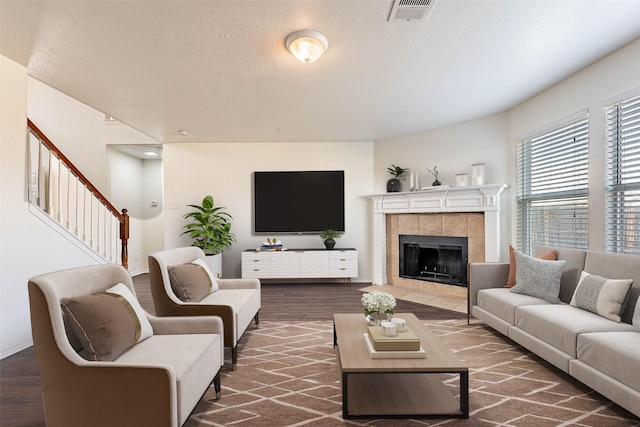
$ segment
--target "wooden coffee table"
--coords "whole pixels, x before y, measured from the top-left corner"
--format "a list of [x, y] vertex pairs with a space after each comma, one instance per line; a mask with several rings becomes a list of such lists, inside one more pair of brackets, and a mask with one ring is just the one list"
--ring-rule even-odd
[[[468, 385], [468, 367], [439, 340], [415, 315], [407, 313], [398, 313], [393, 316], [405, 319], [408, 327], [420, 338], [422, 347], [428, 357], [420, 359], [371, 359], [363, 338], [368, 326], [363, 314], [334, 314], [334, 345], [341, 374], [343, 401], [343, 418], [469, 418]], [[443, 374], [459, 374], [459, 399], [454, 395], [456, 389], [445, 385]]]

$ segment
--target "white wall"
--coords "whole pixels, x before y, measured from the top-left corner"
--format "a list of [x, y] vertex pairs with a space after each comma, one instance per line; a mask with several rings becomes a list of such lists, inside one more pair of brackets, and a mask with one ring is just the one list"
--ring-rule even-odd
[[109, 197], [116, 206], [121, 206], [128, 209], [129, 215], [141, 218], [143, 217], [143, 203], [141, 198], [143, 181], [142, 159], [121, 152], [111, 146], [107, 148], [107, 155], [108, 163], [105, 167], [109, 175], [109, 182], [108, 193], [114, 195]]
[[[162, 188], [162, 160], [144, 160], [124, 153], [111, 146], [107, 149], [108, 157], [108, 167], [110, 178], [110, 200], [114, 205], [127, 208], [130, 219], [130, 225], [131, 229], [129, 246], [129, 271], [133, 275], [148, 271], [148, 254], [163, 249], [162, 221], [163, 217]], [[159, 202], [155, 208], [150, 205], [153, 200]]]
[[130, 219], [130, 238], [128, 242], [128, 269], [133, 275], [148, 271], [147, 263], [145, 262], [146, 256], [143, 256], [144, 246], [144, 229], [142, 218], [143, 214], [142, 191], [143, 180], [142, 159], [137, 158], [118, 151], [110, 146], [107, 150], [108, 165], [106, 165], [110, 179], [109, 186], [109, 198], [112, 204], [119, 209], [126, 208]]
[[[408, 168], [419, 175], [420, 186], [430, 186], [435, 179], [426, 169], [432, 170], [436, 164], [439, 171], [439, 181], [444, 185], [455, 186], [455, 174], [460, 173], [468, 173], [471, 178], [471, 165], [475, 163], [485, 163], [485, 183], [490, 184], [500, 183], [510, 185], [505, 194], [513, 193], [515, 182], [508, 173], [509, 122], [507, 113], [503, 113], [436, 129], [375, 142], [375, 193], [386, 193], [386, 181], [392, 177], [386, 170], [391, 164]], [[510, 227], [512, 207], [507, 203], [503, 203], [502, 208], [503, 226], [501, 230], [501, 240], [504, 248], [511, 242]], [[403, 181], [403, 190], [408, 191], [408, 178]]]
[[[143, 229], [144, 243], [141, 262], [147, 272], [148, 270], [148, 253], [164, 250], [164, 211], [163, 164], [163, 160], [145, 160], [142, 162], [143, 172], [143, 181], [141, 198], [143, 206]], [[157, 206], [152, 206], [152, 201], [157, 202]]]
[[[353, 247], [359, 250], [359, 273], [362, 280], [371, 280], [371, 267], [368, 201], [364, 196], [373, 193], [373, 143], [223, 143], [201, 144], [185, 143], [164, 145], [163, 149], [165, 205], [165, 247], [169, 248], [190, 245], [191, 241], [185, 236], [180, 236], [185, 220], [181, 217], [189, 211], [187, 204], [200, 203], [204, 196], [212, 194], [217, 205], [224, 206], [233, 217], [232, 230], [236, 235], [237, 242], [223, 254], [223, 277], [241, 277], [241, 251], [259, 246], [266, 236], [252, 235], [252, 171], [293, 170], [345, 170], [345, 233], [338, 241], [336, 247]], [[282, 235], [278, 236], [288, 248], [323, 248], [323, 243], [317, 235]], [[177, 202], [180, 208], [171, 208]]]
[[[605, 183], [605, 130], [604, 109], [610, 99], [640, 86], [640, 40], [637, 40], [553, 87], [511, 110], [509, 116], [510, 129], [508, 158], [510, 181], [515, 182], [516, 142], [520, 136], [529, 133], [584, 109], [589, 110], [589, 249], [604, 251], [605, 199], [604, 193]], [[517, 217], [513, 216], [511, 225], [515, 241]], [[515, 206], [515, 191], [510, 193], [511, 203]]]
[[27, 162], [27, 73], [25, 68], [4, 57], [0, 57], [0, 186], [2, 192], [0, 200], [0, 359], [32, 345], [31, 335], [27, 286], [28, 278], [46, 272], [96, 263], [95, 261], [36, 217], [29, 213], [25, 182], [27, 174], [26, 168]]

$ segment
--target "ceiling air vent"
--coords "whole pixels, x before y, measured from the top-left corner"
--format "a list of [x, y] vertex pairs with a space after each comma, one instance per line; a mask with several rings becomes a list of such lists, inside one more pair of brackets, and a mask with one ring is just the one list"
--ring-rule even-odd
[[435, 0], [395, 0], [392, 7], [388, 20], [390, 21], [395, 20], [414, 21], [425, 20], [432, 8]]

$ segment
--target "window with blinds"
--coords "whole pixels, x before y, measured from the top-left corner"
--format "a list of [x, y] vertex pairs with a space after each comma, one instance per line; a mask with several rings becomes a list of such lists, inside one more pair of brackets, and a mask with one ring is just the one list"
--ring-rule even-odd
[[588, 243], [588, 117], [585, 112], [580, 115], [550, 129], [518, 141], [517, 168], [518, 244], [520, 250], [531, 255], [536, 245], [544, 245], [587, 249]]
[[606, 208], [606, 231], [605, 242], [607, 251], [618, 253], [640, 254], [640, 95], [607, 107], [606, 112], [607, 163]]

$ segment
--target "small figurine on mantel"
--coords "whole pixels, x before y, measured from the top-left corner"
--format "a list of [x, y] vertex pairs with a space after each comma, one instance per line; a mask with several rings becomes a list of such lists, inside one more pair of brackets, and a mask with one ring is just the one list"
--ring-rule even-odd
[[428, 172], [432, 174], [434, 176], [435, 180], [432, 184], [432, 186], [440, 186], [441, 184], [441, 183], [438, 179], [439, 171], [437, 170], [437, 166], [434, 166], [433, 170], [427, 168]]

